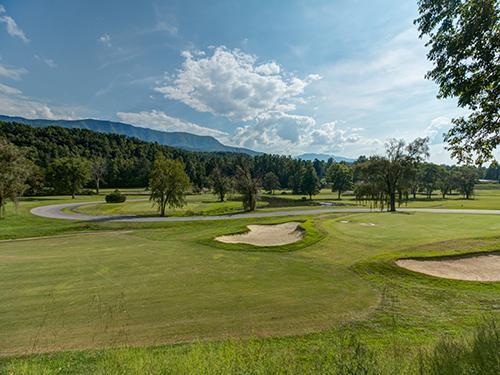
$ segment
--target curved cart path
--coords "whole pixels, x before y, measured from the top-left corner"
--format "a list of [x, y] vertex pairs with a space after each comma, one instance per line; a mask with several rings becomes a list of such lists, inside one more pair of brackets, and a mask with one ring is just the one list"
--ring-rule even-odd
[[[181, 217], [153, 217], [129, 216], [93, 216], [76, 213], [70, 213], [62, 212], [63, 209], [70, 208], [76, 208], [84, 205], [95, 204], [97, 202], [80, 202], [78, 203], [71, 203], [42, 206], [34, 208], [30, 212], [35, 215], [48, 218], [69, 220], [86, 221], [144, 222], [172, 222], [195, 221], [226, 220], [248, 218], [278, 217], [283, 216], [296, 216], [312, 214], [335, 213], [361, 213], [378, 212], [378, 210], [372, 210], [365, 208], [325, 208], [275, 211], [269, 212], [243, 213], [228, 215], [201, 216]], [[457, 214], [487, 214], [500, 215], [500, 210], [457, 209], [408, 208], [401, 208], [397, 211], [404, 212], [423, 212], [434, 213]]]

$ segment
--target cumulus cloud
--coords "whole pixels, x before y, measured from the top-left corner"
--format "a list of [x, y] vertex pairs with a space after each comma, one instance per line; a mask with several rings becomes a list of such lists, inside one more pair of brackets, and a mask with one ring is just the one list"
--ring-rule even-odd
[[300, 78], [293, 75], [284, 73], [278, 64], [274, 62], [259, 64], [256, 57], [245, 53], [238, 49], [230, 50], [221, 46], [213, 48], [211, 56], [207, 56], [203, 53], [192, 53], [185, 50], [182, 54], [185, 60], [181, 68], [174, 77], [167, 77], [164, 83], [154, 89], [163, 94], [166, 98], [179, 101], [201, 112], [207, 112], [239, 121], [249, 121], [269, 111], [289, 111], [295, 109], [294, 99], [303, 94], [305, 88], [312, 82], [319, 79], [319, 75], [310, 75], [305, 78]]
[[335, 122], [317, 124], [314, 118], [309, 116], [289, 114], [289, 113], [274, 111], [276, 112], [268, 112], [258, 117], [255, 123], [237, 128], [231, 139], [233, 143], [243, 147], [253, 148], [261, 151], [274, 152], [289, 154], [296, 154], [313, 149], [316, 152], [332, 152], [344, 149], [346, 146], [355, 144], [364, 141], [359, 134], [363, 129], [353, 128], [340, 129]]
[[440, 116], [433, 119], [430, 124], [425, 130], [425, 134], [430, 140], [430, 144], [439, 144], [443, 143], [443, 133], [447, 132], [451, 128], [452, 124], [450, 118], [446, 116]]
[[315, 128], [313, 128], [309, 134], [309, 143], [314, 146], [320, 146], [333, 148], [337, 147], [342, 146], [349, 143], [357, 143], [360, 139], [359, 132], [361, 129], [352, 128], [347, 130], [345, 129], [339, 129], [336, 122], [327, 122], [329, 123], [324, 123]]
[[20, 79], [22, 75], [27, 73], [27, 70], [23, 68], [14, 68], [10, 67], [0, 64], [0, 76], [16, 80]]
[[13, 18], [7, 15], [6, 16], [6, 11], [4, 7], [0, 4], [0, 23], [4, 23], [8, 34], [15, 38], [18, 38], [24, 42], [27, 43], [30, 41], [27, 37], [23, 30], [19, 27]]
[[101, 35], [98, 39], [99, 42], [105, 46], [110, 47], [112, 46], [111, 40], [111, 36], [110, 35], [105, 33], [106, 34]]
[[118, 112], [117, 115], [120, 120], [141, 127], [170, 132], [187, 132], [199, 135], [204, 135], [213, 136], [220, 139], [226, 137], [227, 133], [211, 128], [205, 127], [170, 116], [160, 111], [152, 110], [154, 111], [130, 112]]

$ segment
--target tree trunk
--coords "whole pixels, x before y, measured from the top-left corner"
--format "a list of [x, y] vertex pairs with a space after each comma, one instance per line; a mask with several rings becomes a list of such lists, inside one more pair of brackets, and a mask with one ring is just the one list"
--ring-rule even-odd
[[256, 199], [255, 195], [251, 195], [250, 202], [250, 211], [254, 211], [256, 207]]
[[219, 194], [220, 202], [224, 202], [224, 195], [221, 191]]
[[4, 203], [2, 198], [0, 198], [0, 219], [3, 219], [4, 217]]
[[390, 199], [390, 212], [395, 212], [396, 210], [396, 195], [394, 191], [391, 191], [389, 195]]
[[166, 216], [165, 215], [166, 199], [163, 197], [161, 198], [160, 207], [160, 216], [162, 217]]
[[100, 183], [99, 179], [96, 179], [96, 191], [97, 195], [99, 195], [100, 189]]

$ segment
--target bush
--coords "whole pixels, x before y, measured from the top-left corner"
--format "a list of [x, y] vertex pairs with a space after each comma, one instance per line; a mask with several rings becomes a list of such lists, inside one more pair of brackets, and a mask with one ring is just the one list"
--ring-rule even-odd
[[78, 192], [79, 195], [93, 195], [96, 193], [93, 190], [89, 189], [84, 189]]
[[107, 203], [121, 203], [125, 202], [126, 198], [127, 197], [123, 194], [117, 189], [115, 191], [105, 196], [105, 199]]

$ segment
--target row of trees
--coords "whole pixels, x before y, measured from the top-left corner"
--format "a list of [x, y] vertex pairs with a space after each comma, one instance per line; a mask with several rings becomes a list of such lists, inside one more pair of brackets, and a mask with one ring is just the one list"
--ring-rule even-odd
[[[498, 165], [495, 161], [489, 168], [483, 170], [473, 167], [449, 167], [423, 162], [428, 156], [427, 139], [418, 139], [407, 145], [403, 141], [392, 140], [387, 143], [386, 156], [361, 157], [353, 164], [337, 163], [333, 160], [308, 162], [278, 155], [259, 155], [254, 157], [238, 154], [197, 153], [178, 150], [121, 136], [102, 134], [77, 129], [47, 128], [37, 129], [15, 124], [2, 124], [0, 130], [18, 143], [2, 141], [2, 165], [10, 165], [3, 169], [0, 184], [0, 208], [7, 199], [13, 199], [26, 191], [32, 194], [50, 192], [75, 196], [83, 187], [94, 188], [98, 192], [102, 185], [117, 187], [130, 186], [109, 184], [109, 180], [116, 181], [115, 162], [126, 154], [130, 166], [140, 165], [139, 160], [145, 160], [139, 171], [134, 168], [120, 171], [118, 182], [129, 174], [136, 174], [135, 186], [142, 187], [148, 186], [152, 193], [151, 200], [158, 205], [160, 213], [164, 215], [167, 206], [174, 207], [184, 204], [184, 196], [189, 189], [194, 192], [209, 188], [223, 201], [229, 191], [238, 191], [242, 197], [245, 209], [254, 210], [260, 188], [271, 193], [278, 189], [289, 189], [295, 194], [307, 195], [310, 199], [319, 192], [320, 188], [328, 187], [338, 193], [338, 199], [344, 191], [353, 190], [357, 200], [370, 201], [383, 207], [387, 205], [392, 212], [398, 204], [421, 191], [430, 197], [433, 191], [440, 190], [443, 198], [453, 191], [462, 192], [467, 199], [473, 194], [474, 185], [480, 175], [498, 177]], [[45, 139], [44, 150], [36, 149], [26, 139], [18, 137], [17, 130], [29, 134], [33, 132]], [[60, 151], [65, 142], [75, 145], [73, 152], [68, 154]], [[95, 148], [96, 144], [105, 148], [91, 157], [87, 157], [89, 148]], [[31, 137], [33, 143], [38, 144], [37, 138]], [[145, 176], [138, 179], [137, 175]]]

